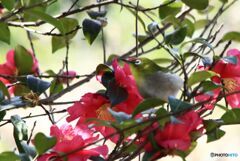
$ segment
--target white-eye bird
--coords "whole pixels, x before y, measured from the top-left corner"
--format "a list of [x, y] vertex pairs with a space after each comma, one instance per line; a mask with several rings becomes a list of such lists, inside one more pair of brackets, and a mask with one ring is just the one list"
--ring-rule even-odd
[[136, 81], [140, 94], [145, 98], [153, 97], [154, 98], [159, 98], [163, 100], [168, 101], [168, 97], [171, 96], [175, 97], [180, 89], [181, 89], [183, 85], [183, 81], [178, 75], [170, 73], [167, 69], [158, 65], [154, 62], [151, 60], [147, 58], [141, 58], [129, 57], [131, 58], [121, 59], [122, 60], [130, 65], [130, 68], [133, 75]]

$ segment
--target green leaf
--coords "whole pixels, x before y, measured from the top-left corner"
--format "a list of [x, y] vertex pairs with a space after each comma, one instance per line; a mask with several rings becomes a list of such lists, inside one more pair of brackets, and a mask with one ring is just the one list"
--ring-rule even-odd
[[204, 28], [209, 22], [209, 20], [205, 19], [199, 19], [201, 20], [197, 20], [194, 25], [194, 26], [196, 30]]
[[227, 41], [232, 40], [233, 41], [240, 42], [240, 32], [232, 31], [233, 32], [229, 32], [224, 35], [222, 39], [222, 41]]
[[166, 102], [160, 99], [154, 98], [149, 98], [147, 99], [146, 99], [143, 101], [137, 106], [132, 114], [132, 117], [134, 117], [138, 114], [142, 112], [150, 109], [164, 104]]
[[38, 153], [38, 155], [40, 155], [46, 152], [53, 147], [54, 147], [55, 143], [56, 145], [57, 139], [54, 137], [48, 137], [44, 135], [46, 134], [41, 133], [37, 133], [34, 138], [34, 144], [36, 149]]
[[0, 81], [0, 91], [2, 92], [3, 96], [5, 96], [9, 99], [10, 99], [10, 95], [8, 91], [8, 89], [2, 81]]
[[187, 29], [186, 27], [182, 27], [175, 30], [175, 31], [167, 35], [166, 34], [165, 40], [166, 44], [177, 45], [181, 43], [183, 41], [184, 41], [185, 38], [187, 34]]
[[231, 124], [229, 125], [234, 124], [240, 124], [240, 109], [238, 108], [234, 108], [236, 109], [229, 110], [225, 113], [224, 114], [221, 118], [224, 122], [224, 124]]
[[17, 96], [22, 96], [26, 94], [27, 93], [31, 92], [31, 91], [26, 85], [18, 84], [14, 86], [14, 95]]
[[65, 30], [62, 23], [61, 22], [61, 21], [47, 14], [40, 10], [30, 9], [32, 10], [26, 10], [25, 12], [29, 14], [31, 14], [31, 16], [38, 18], [52, 25], [58, 29], [62, 34], [65, 34]]
[[222, 137], [223, 137], [225, 133], [226, 132], [218, 128], [216, 128], [216, 129], [207, 134], [207, 141], [208, 143], [211, 142], [218, 140]]
[[8, 44], [10, 44], [10, 31], [8, 25], [2, 22], [0, 22], [0, 41], [2, 41]]
[[192, 108], [192, 104], [188, 103], [189, 102], [184, 102], [175, 98], [175, 97], [170, 96], [168, 99], [171, 110], [173, 113], [181, 112], [186, 110]]
[[215, 141], [221, 138], [225, 133], [223, 130], [219, 129], [220, 124], [217, 122], [213, 120], [204, 120], [204, 127], [206, 130], [207, 138], [207, 142], [210, 142]]
[[64, 87], [63, 88], [63, 84], [56, 80], [52, 81], [50, 88], [50, 95], [56, 94], [62, 91]]
[[184, 19], [182, 23], [182, 25], [187, 27], [187, 35], [188, 37], [192, 37], [194, 33], [195, 29], [195, 27], [193, 23], [193, 22], [188, 19]]
[[161, 21], [164, 25], [165, 24], [169, 23], [173, 24], [174, 28], [181, 27], [181, 25], [180, 20], [173, 16], [174, 15], [169, 15], [171, 16], [168, 16]]
[[172, 16], [178, 15], [176, 14], [180, 12], [182, 7], [182, 3], [180, 2], [174, 2], [168, 5], [166, 5], [164, 6], [159, 8], [159, 17], [162, 19], [166, 18], [167, 16], [174, 15]]
[[213, 90], [221, 87], [222, 86], [214, 83], [215, 82], [209, 81], [203, 81], [201, 85], [203, 93], [204, 92], [212, 91]]
[[105, 161], [105, 159], [99, 156], [91, 156], [89, 159], [93, 161]]
[[169, 115], [168, 111], [166, 109], [162, 108], [161, 108], [157, 110], [156, 113], [157, 117], [161, 119], [158, 120], [159, 125], [162, 127], [164, 127], [166, 123], [170, 121], [170, 117], [166, 115]]
[[97, 37], [102, 28], [101, 23], [95, 20], [87, 19], [85, 19], [82, 24], [83, 30], [84, 35], [87, 40], [90, 43], [88, 44], [92, 44]]
[[106, 88], [108, 87], [110, 82], [114, 79], [114, 73], [112, 69], [108, 66], [104, 64], [99, 64], [96, 69], [96, 74], [98, 81], [100, 81]]
[[28, 75], [27, 78], [27, 85], [32, 91], [36, 93], [41, 94], [45, 91], [50, 87], [51, 83], [45, 81], [37, 78], [31, 75]]
[[199, 71], [194, 73], [189, 77], [187, 85], [190, 87], [193, 85], [203, 81], [207, 79], [217, 75], [218, 74], [212, 71], [207, 71], [203, 70], [205, 71]]
[[14, 8], [15, 4], [15, 0], [1, 0], [1, 2], [4, 8], [8, 9], [10, 11]]
[[20, 161], [20, 158], [13, 152], [9, 152], [11, 151], [7, 152], [4, 152], [0, 153], [0, 160], [3, 161]]
[[23, 75], [32, 73], [33, 60], [32, 56], [23, 46], [19, 45], [18, 44], [15, 48], [15, 52], [14, 57], [15, 63], [18, 70], [19, 75]]
[[64, 36], [65, 35], [61, 36], [53, 36], [52, 39], [52, 53], [56, 52], [57, 50], [62, 48], [66, 46], [66, 43], [70, 43], [68, 42], [76, 35], [77, 31], [72, 32], [73, 30], [77, 28], [78, 24], [78, 21], [76, 19], [70, 18], [63, 18], [59, 20], [62, 24], [66, 33], [68, 33], [73, 32], [70, 34], [68, 34]]
[[16, 140], [16, 138], [19, 139], [20, 141], [24, 140], [27, 141], [28, 137], [28, 131], [26, 123], [23, 121], [19, 115], [15, 115], [11, 116], [11, 121], [14, 127], [14, 136]]
[[0, 123], [2, 121], [6, 114], [6, 111], [0, 111]]
[[209, 0], [182, 0], [183, 4], [184, 3], [191, 8], [199, 10], [203, 10], [207, 8], [209, 4]]

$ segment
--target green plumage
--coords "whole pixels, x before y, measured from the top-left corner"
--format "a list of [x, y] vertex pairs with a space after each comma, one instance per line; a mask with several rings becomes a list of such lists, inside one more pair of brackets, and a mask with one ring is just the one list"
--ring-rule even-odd
[[140, 92], [142, 96], [146, 98], [150, 97], [154, 97], [162, 99], [166, 101], [167, 101], [169, 96], [176, 96], [176, 95], [181, 88], [183, 83], [182, 79], [178, 76], [176, 74], [172, 74], [165, 68], [158, 65], [154, 62], [151, 60], [147, 58], [129, 58], [131, 59], [126, 59], [125, 62], [126, 62], [130, 65], [131, 71], [135, 79]]

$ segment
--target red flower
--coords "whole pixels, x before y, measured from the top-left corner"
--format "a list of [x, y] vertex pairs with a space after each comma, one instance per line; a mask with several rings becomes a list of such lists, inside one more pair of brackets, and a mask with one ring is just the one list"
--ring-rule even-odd
[[[177, 117], [178, 122], [176, 123], [171, 122], [167, 123], [163, 129], [158, 128], [158, 124], [154, 124], [154, 128], [157, 130], [154, 132], [154, 139], [158, 147], [163, 149], [164, 153], [170, 154], [176, 150], [185, 151], [189, 149], [192, 141], [191, 134], [193, 132], [197, 132], [202, 133], [202, 128], [199, 126], [202, 125], [202, 120], [196, 112], [192, 111], [190, 111], [181, 116]], [[145, 147], [146, 151], [150, 152], [154, 150], [154, 148], [151, 143], [147, 143]], [[147, 135], [152, 134], [147, 132]], [[161, 153], [160, 151], [159, 156]]]
[[[219, 74], [221, 76], [219, 77], [214, 77], [213, 80], [214, 82], [222, 84], [226, 90], [225, 91], [226, 94], [231, 93], [238, 91], [240, 91], [240, 51], [236, 49], [232, 49], [227, 52], [227, 56], [235, 56], [237, 59], [237, 64], [235, 64], [228, 62], [224, 61], [224, 59], [222, 59], [216, 63], [214, 67], [213, 66], [213, 71]], [[226, 97], [226, 99], [229, 104], [232, 108], [240, 108], [240, 93], [236, 93], [238, 94], [233, 94], [231, 95]]]
[[131, 72], [129, 65], [125, 63], [123, 67], [122, 67], [118, 64], [117, 59], [115, 59], [112, 64], [114, 71], [114, 76], [118, 85], [126, 90], [128, 94], [128, 98], [124, 101], [116, 106], [116, 110], [119, 111], [126, 112], [124, 113], [130, 114], [133, 112], [136, 107], [143, 99], [139, 92], [134, 78]]
[[[10, 52], [9, 50], [6, 56], [6, 62], [4, 64], [0, 64], [0, 73], [1, 75], [12, 76], [17, 76], [19, 75], [17, 67], [15, 63], [14, 56], [15, 53], [14, 50], [10, 50]], [[38, 66], [38, 62], [36, 58], [35, 58], [31, 52], [28, 53], [32, 55], [33, 62], [32, 71], [32, 72], [28, 74], [37, 74], [39, 69]], [[0, 77], [0, 81], [1, 81], [7, 85], [15, 82], [15, 80], [13, 79], [7, 79]]]
[[89, 148], [85, 149], [81, 149], [80, 148], [85, 146], [96, 141], [98, 138], [98, 136], [94, 136], [94, 131], [91, 131], [88, 127], [83, 125], [73, 128], [69, 125], [67, 124], [62, 126], [59, 128], [55, 125], [54, 124], [51, 128], [51, 136], [55, 136], [57, 138], [57, 142], [55, 146], [53, 147], [51, 152], [47, 154], [44, 154], [37, 159], [39, 161], [49, 161], [54, 158], [56, 158], [56, 161], [62, 161], [65, 159], [60, 158], [60, 154], [66, 154], [78, 149], [80, 149], [80, 150], [76, 152], [72, 153], [68, 155], [67, 156], [68, 161], [85, 161], [91, 157], [92, 156], [98, 156], [103, 155], [101, 156], [106, 157], [108, 150], [107, 146], [105, 145], [94, 147]]
[[[236, 49], [232, 49], [227, 52], [227, 56], [232, 57], [230, 56], [235, 56], [237, 60], [237, 64], [234, 64], [224, 59], [220, 59], [213, 67], [212, 71], [213, 71], [219, 74], [219, 76], [212, 77], [212, 81], [217, 84], [224, 86], [225, 91], [224, 89], [225, 94], [228, 94], [240, 91], [240, 51]], [[240, 108], [240, 93], [235, 93], [237, 94], [232, 94], [226, 97], [226, 99], [229, 104], [232, 108]], [[213, 91], [213, 95], [211, 96], [204, 94], [197, 97], [196, 98], [197, 101], [202, 101], [206, 100], [211, 97], [216, 98], [217, 98], [222, 89], [218, 88]], [[212, 108], [216, 101], [213, 99], [210, 103], [209, 109]]]

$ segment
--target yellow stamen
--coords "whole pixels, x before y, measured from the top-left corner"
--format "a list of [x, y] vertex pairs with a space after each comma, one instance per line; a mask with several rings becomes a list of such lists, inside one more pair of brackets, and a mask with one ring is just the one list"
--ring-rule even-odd
[[114, 119], [110, 113], [109, 114], [108, 107], [109, 107], [108, 104], [106, 104], [102, 106], [97, 110], [96, 111], [97, 117], [102, 120], [109, 121], [113, 121]]
[[224, 87], [225, 87], [227, 91], [225, 92], [230, 93], [235, 92], [237, 87], [240, 87], [240, 86], [237, 81], [238, 80], [235, 80], [231, 78], [225, 78], [223, 79]]

